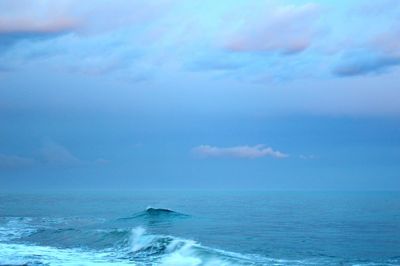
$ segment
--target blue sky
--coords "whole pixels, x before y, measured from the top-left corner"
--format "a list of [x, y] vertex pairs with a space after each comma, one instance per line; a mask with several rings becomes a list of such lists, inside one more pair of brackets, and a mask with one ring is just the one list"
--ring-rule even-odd
[[172, 0], [154, 1], [55, 1], [1, 0], [0, 8], [0, 187], [7, 189], [50, 189], [54, 188], [195, 189], [352, 190], [400, 189], [400, 2], [396, 0], [368, 1], [176, 1]]

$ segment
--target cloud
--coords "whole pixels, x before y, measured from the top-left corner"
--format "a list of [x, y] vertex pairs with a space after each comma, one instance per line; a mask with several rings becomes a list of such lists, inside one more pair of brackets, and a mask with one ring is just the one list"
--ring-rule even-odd
[[[375, 33], [371, 35], [366, 40], [362, 40], [358, 45], [354, 46], [346, 47], [343, 52], [339, 63], [333, 69], [333, 73], [338, 76], [352, 76], [374, 74], [380, 74], [385, 73], [389, 70], [399, 65], [400, 65], [400, 24], [398, 20], [394, 21], [396, 22], [386, 25], [385, 31], [381, 29], [376, 32], [372, 30], [371, 31]], [[385, 1], [389, 3], [392, 1]]]
[[111, 161], [106, 159], [100, 158], [98, 160], [97, 158], [94, 162], [95, 164], [102, 165], [106, 165], [110, 163]]
[[[256, 56], [245, 54], [239, 56], [237, 52], [256, 52], [261, 51], [288, 54], [299, 53], [310, 46], [316, 33], [315, 25], [319, 12], [319, 6], [311, 4], [301, 5], [283, 5], [271, 0], [233, 5], [217, 5], [212, 0], [200, 4], [195, 1], [180, 2], [175, 0], [164, 0], [153, 2], [140, 0], [136, 1], [117, 0], [110, 2], [89, 0], [84, 2], [75, 0], [61, 1], [20, 2], [5, 0], [0, 5], [0, 46], [9, 47], [0, 59], [16, 70], [30, 65], [41, 64], [41, 68], [48, 67], [52, 69], [93, 76], [111, 76], [116, 79], [131, 82], [138, 82], [160, 76], [165, 72], [174, 71], [182, 68], [196, 72], [202, 71], [220, 74], [248, 76], [250, 72], [265, 71], [265, 65], [271, 66], [270, 62]], [[30, 40], [20, 45], [14, 45], [24, 40]], [[254, 69], [246, 70], [250, 64]], [[242, 6], [247, 12], [241, 12]], [[214, 8], [213, 12], [208, 11]]]
[[65, 147], [53, 141], [47, 141], [40, 150], [38, 154], [38, 158], [34, 160], [46, 166], [59, 167], [74, 167], [81, 166], [102, 165], [106, 165], [110, 163], [110, 161], [106, 159], [102, 158], [98, 158], [94, 160], [83, 160], [78, 157]]
[[222, 56], [212, 56], [205, 58], [201, 58], [192, 62], [188, 64], [186, 64], [186, 69], [192, 71], [223, 71], [236, 70], [243, 67], [244, 65], [243, 63], [236, 60], [232, 60], [226, 56], [222, 57]]
[[390, 29], [384, 32], [379, 34], [373, 38], [370, 42], [371, 42], [373, 47], [378, 50], [381, 51], [386, 54], [393, 57], [400, 57], [400, 23], [396, 23], [398, 24], [393, 25]]
[[355, 7], [352, 11], [359, 14], [363, 16], [387, 16], [389, 12], [390, 13], [393, 12], [397, 12], [399, 7], [400, 7], [400, 2], [397, 0], [382, 0], [378, 1], [367, 1], [364, 3]]
[[7, 73], [12, 71], [12, 68], [8, 67], [9, 66], [4, 66], [0, 64], [0, 74], [3, 73]]
[[73, 155], [69, 150], [62, 146], [54, 142], [47, 142], [44, 146], [40, 151], [41, 160], [46, 164], [48, 165], [61, 166], [72, 166], [79, 165], [83, 164], [83, 161], [82, 161]]
[[[162, 42], [158, 40], [150, 42], [145, 38], [151, 31], [155, 31], [159, 26], [160, 20], [167, 16], [175, 0], [163, 0], [151, 3], [143, 0], [134, 1], [116, 0], [111, 2], [90, 0], [86, 1], [69, 0], [65, 1], [22, 1], [5, 0], [0, 2], [0, 61], [4, 61], [15, 70], [28, 65], [28, 63], [41, 64], [41, 68], [48, 67], [59, 70], [87, 75], [96, 75], [103, 76], [113, 74], [114, 78], [132, 81], [144, 81], [147, 72], [156, 73], [151, 71], [154, 66], [152, 60], [156, 53], [152, 51], [152, 46]], [[148, 55], [141, 61], [137, 60], [143, 55]], [[172, 26], [170, 31], [175, 31]]]
[[47, 167], [69, 167], [92, 166], [96, 165], [100, 166], [109, 164], [111, 162], [108, 160], [103, 158], [99, 158], [95, 160], [84, 160], [80, 159], [65, 147], [55, 142], [51, 141], [47, 141], [42, 147], [37, 154], [33, 157], [26, 157], [14, 155], [10, 155], [0, 154], [0, 170], [10, 170], [23, 169], [33, 167], [38, 167], [42, 166]]
[[[359, 62], [345, 58], [336, 65], [331, 64], [340, 53], [351, 53], [355, 45], [364, 42], [365, 38], [386, 25], [373, 20], [363, 21], [362, 25], [370, 22], [371, 28], [359, 35], [358, 23], [350, 26], [341, 22], [353, 5], [337, 9], [340, 5], [321, 2], [317, 4], [307, 2], [291, 4], [273, 0], [253, 1], [240, 1], [231, 6], [224, 2], [217, 4], [213, 1], [187, 1], [163, 0], [152, 2], [141, 0], [136, 1], [116, 0], [111, 2], [90, 0], [81, 2], [76, 0], [56, 1], [47, 0], [36, 2], [23, 0], [19, 1], [5, 0], [0, 2], [0, 48], [7, 47], [12, 49], [0, 49], [0, 61], [6, 62], [7, 66], [15, 71], [40, 64], [41, 69], [54, 69], [82, 75], [107, 76], [129, 83], [157, 79], [175, 73], [180, 74], [182, 69], [197, 72], [206, 72], [207, 77], [218, 75], [225, 79], [232, 78], [245, 81], [263, 80], [267, 77], [273, 80], [288, 80], [320, 75], [330, 71], [339, 76], [349, 76], [382, 71], [398, 63], [390, 54], [374, 58], [361, 58]], [[397, 0], [382, 0], [386, 3], [372, 3], [359, 8], [365, 10], [375, 10], [375, 5], [386, 8]], [[334, 44], [338, 40], [345, 39], [347, 33], [356, 37], [349, 48]], [[341, 46], [333, 57], [326, 57], [321, 51], [332, 50], [331, 46]], [[285, 55], [299, 55], [289, 61]], [[327, 35], [321, 36], [322, 30]]]
[[374, 73], [379, 74], [384, 72], [390, 68], [400, 64], [400, 56], [392, 56], [384, 54], [373, 54], [373, 51], [368, 54], [362, 55], [356, 58], [349, 56], [349, 58], [344, 58], [342, 63], [334, 68], [333, 73], [338, 76], [353, 76], [369, 74]]
[[192, 151], [196, 154], [202, 157], [220, 157], [243, 158], [247, 158], [254, 159], [252, 158], [270, 157], [279, 158], [279, 159], [288, 157], [288, 155], [279, 151], [274, 150], [270, 147], [266, 147], [263, 145], [248, 146], [246, 145], [242, 146], [226, 147], [219, 147], [207, 145], [201, 145], [192, 149]]
[[305, 160], [312, 160], [317, 159], [317, 156], [316, 156], [312, 154], [307, 155], [303, 154], [300, 154], [299, 157], [300, 159]]
[[25, 168], [33, 166], [36, 162], [34, 159], [30, 158], [13, 155], [10, 155], [0, 154], [0, 169], [18, 169]]
[[71, 19], [61, 18], [54, 19], [38, 20], [32, 18], [24, 19], [19, 18], [5, 19], [0, 19], [0, 46], [5, 47], [12, 45], [19, 41], [27, 39], [32, 40], [38, 40], [52, 38], [64, 34], [71, 32], [77, 27], [77, 23]]
[[310, 46], [316, 34], [315, 24], [320, 12], [319, 6], [314, 4], [307, 4], [300, 6], [289, 5], [291, 6], [270, 7], [263, 9], [261, 14], [250, 16], [246, 18], [244, 23], [229, 37], [225, 44], [226, 49], [233, 52], [278, 52], [284, 54], [293, 54], [302, 52]]
[[391, 68], [400, 65], [400, 24], [397, 24], [389, 30], [376, 35], [363, 45], [366, 47], [363, 49], [348, 51], [342, 56], [340, 64], [333, 69], [333, 74], [340, 76], [352, 76], [369, 74], [373, 73], [378, 74], [384, 73]]

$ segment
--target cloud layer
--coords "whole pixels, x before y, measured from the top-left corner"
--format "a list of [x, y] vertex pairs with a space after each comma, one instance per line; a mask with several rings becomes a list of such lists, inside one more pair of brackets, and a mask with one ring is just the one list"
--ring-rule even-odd
[[271, 157], [281, 159], [288, 157], [288, 155], [282, 152], [273, 149], [264, 145], [247, 146], [247, 145], [242, 146], [224, 147], [219, 147], [207, 145], [201, 145], [192, 149], [192, 151], [197, 155], [204, 157], [217, 157], [240, 158], [247, 158], [251, 159], [265, 157]]
[[71, 32], [78, 29], [79, 25], [78, 20], [71, 15], [67, 13], [62, 4], [58, 5], [45, 1], [39, 3], [35, 3], [32, 1], [11, 1], [5, 0], [0, 5], [0, 47], [6, 48], [15, 44], [23, 40], [33, 40], [37, 41], [49, 39]]
[[[155, 111], [160, 109], [179, 106], [198, 111], [229, 110], [253, 113], [328, 113], [343, 114], [400, 113], [399, 92], [396, 87], [396, 72], [400, 71], [399, 4], [391, 6], [397, 1], [387, 0], [363, 8], [364, 1], [331, 1], [295, 0], [281, 1], [274, 0], [236, 1], [187, 1], [165, 0], [151, 2], [142, 0], [88, 1], [67, 0], [57, 1], [19, 1], [5, 0], [0, 3], [0, 49], [0, 65], [0, 77], [6, 89], [0, 91], [0, 108], [15, 109], [28, 106], [21, 99], [35, 106], [54, 108], [71, 108], [75, 110], [98, 109], [129, 110], [129, 112]], [[56, 104], [51, 100], [56, 90], [68, 96]], [[22, 95], [23, 88], [32, 87], [33, 93]], [[369, 10], [381, 10], [384, 14], [368, 15]], [[77, 83], [67, 88], [63, 79]], [[375, 98], [386, 99], [385, 104], [378, 102]], [[26, 81], [20, 86], [13, 80]], [[86, 103], [83, 94], [95, 107]], [[83, 85], [83, 79], [94, 83]]]
[[[400, 5], [392, 5], [396, 1], [388, 0], [382, 3], [366, 6], [356, 2], [352, 6], [344, 8], [340, 3], [333, 5], [319, 1], [282, 2], [273, 0], [239, 1], [234, 5], [225, 0], [217, 4], [213, 1], [187, 1], [163, 0], [153, 4], [146, 1], [127, 1], [121, 0], [109, 2], [67, 0], [63, 1], [45, 1], [38, 3], [31, 1], [19, 2], [7, 0], [0, 4], [0, 46], [10, 47], [22, 40], [36, 40], [8, 54], [2, 61], [24, 64], [24, 60], [35, 61], [42, 55], [48, 64], [86, 75], [117, 75], [134, 81], [150, 72], [162, 74], [165, 69], [207, 71], [212, 70], [229, 72], [233, 77], [242, 79], [257, 76], [287, 76], [288, 80], [303, 77], [310, 66], [310, 72], [324, 76], [319, 72], [331, 70], [335, 77], [362, 75], [374, 72], [380, 74], [385, 70], [398, 65], [398, 42], [398, 24], [389, 29], [397, 20], [394, 14]], [[365, 10], [381, 10], [389, 16], [379, 23], [365, 18]], [[359, 10], [352, 13], [353, 26], [339, 22], [349, 15], [350, 10]], [[362, 51], [348, 61], [347, 56], [356, 50]], [[381, 45], [372, 45], [374, 39], [381, 38]], [[332, 50], [334, 45], [336, 52], [326, 56], [326, 50]], [[383, 54], [375, 58], [366, 58], [370, 54]], [[321, 68], [316, 62], [322, 62], [329, 67]], [[368, 31], [363, 30], [366, 23], [371, 27]], [[75, 33], [67, 38], [63, 38], [66, 33]], [[292, 55], [291, 60], [287, 60], [287, 55]]]

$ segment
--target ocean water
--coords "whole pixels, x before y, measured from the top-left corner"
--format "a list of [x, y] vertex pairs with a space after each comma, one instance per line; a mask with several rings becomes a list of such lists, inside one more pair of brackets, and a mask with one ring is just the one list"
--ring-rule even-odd
[[0, 194], [0, 265], [205, 265], [209, 266], [228, 265], [400, 265], [400, 193], [396, 192], [224, 192], [163, 191], [81, 192], [52, 192], [10, 193], [4, 192]]

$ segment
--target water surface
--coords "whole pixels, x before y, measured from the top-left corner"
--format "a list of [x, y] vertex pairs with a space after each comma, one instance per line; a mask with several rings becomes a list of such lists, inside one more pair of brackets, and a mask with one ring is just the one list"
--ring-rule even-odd
[[62, 192], [0, 193], [0, 265], [192, 265], [400, 265], [400, 193], [396, 192], [238, 192], [160, 191], [82, 192]]

